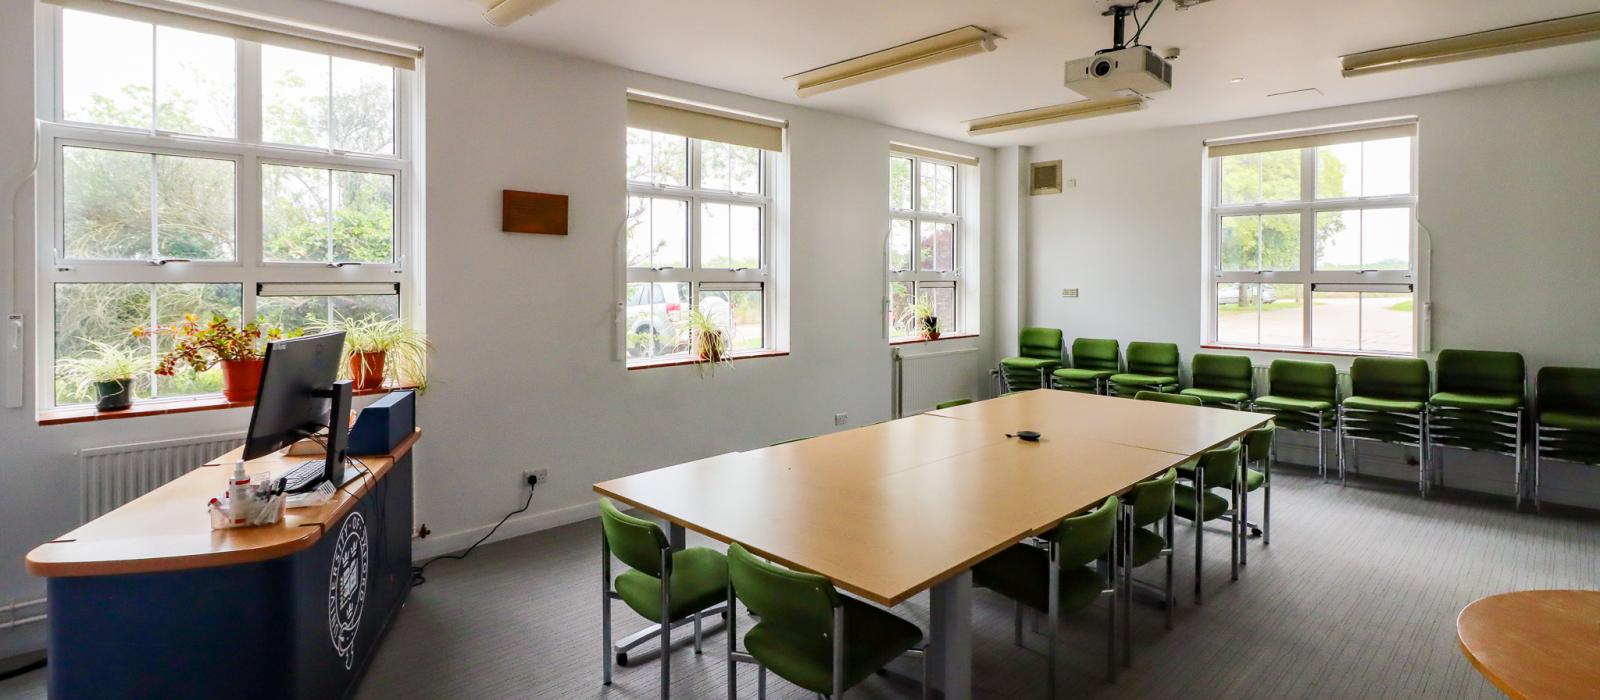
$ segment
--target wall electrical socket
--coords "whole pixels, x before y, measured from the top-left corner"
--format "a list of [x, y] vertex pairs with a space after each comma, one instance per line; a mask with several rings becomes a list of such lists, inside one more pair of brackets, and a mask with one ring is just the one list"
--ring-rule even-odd
[[1077, 180], [1074, 178], [1070, 179], [1063, 180], [1063, 187], [1066, 189], [1072, 189], [1077, 187]]
[[1079, 288], [1063, 288], [1061, 291], [1061, 297], [1066, 298], [1075, 298], [1079, 297]]
[[839, 413], [834, 415], [834, 426], [845, 426], [848, 422], [848, 413]]
[[537, 483], [541, 485], [547, 482], [548, 478], [548, 469], [537, 469], [522, 472], [520, 484], [526, 484], [529, 477], [532, 476], [537, 478]]

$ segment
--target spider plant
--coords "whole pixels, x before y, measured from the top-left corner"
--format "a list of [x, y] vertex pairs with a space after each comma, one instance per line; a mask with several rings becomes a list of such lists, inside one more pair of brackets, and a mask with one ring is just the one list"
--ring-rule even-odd
[[92, 394], [96, 396], [98, 410], [118, 410], [131, 405], [134, 378], [149, 369], [150, 357], [145, 349], [136, 350], [87, 339], [82, 339], [94, 349], [88, 354], [62, 359], [57, 362], [57, 369], [63, 379], [75, 383], [77, 394]]
[[936, 339], [939, 335], [936, 313], [932, 303], [926, 300], [919, 300], [907, 306], [902, 314], [900, 325], [905, 328], [915, 331], [925, 339]]
[[413, 386], [421, 390], [426, 388], [426, 359], [434, 347], [423, 332], [405, 324], [398, 319], [378, 314], [348, 317], [335, 313], [329, 320], [313, 324], [314, 331], [318, 333], [341, 331], [345, 333], [341, 373], [356, 382], [359, 388], [377, 388], [388, 378], [401, 385]]
[[732, 364], [729, 355], [729, 339], [722, 323], [715, 317], [697, 307], [688, 311], [683, 318], [683, 325], [692, 352], [703, 373], [708, 371], [713, 373], [717, 364]]

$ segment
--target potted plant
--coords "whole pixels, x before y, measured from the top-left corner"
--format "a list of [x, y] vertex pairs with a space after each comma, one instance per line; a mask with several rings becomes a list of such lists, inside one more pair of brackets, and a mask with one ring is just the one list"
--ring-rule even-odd
[[391, 378], [395, 384], [423, 389], [426, 385], [426, 355], [434, 348], [424, 333], [403, 323], [399, 319], [374, 314], [354, 318], [337, 316], [326, 322], [316, 325], [316, 332], [341, 331], [345, 333], [343, 365], [356, 390], [371, 390], [380, 388]]
[[63, 359], [57, 365], [63, 379], [76, 383], [78, 392], [86, 394], [92, 389], [97, 398], [96, 409], [103, 412], [123, 410], [131, 407], [134, 378], [148, 367], [148, 356], [130, 349], [85, 339], [93, 348], [93, 353], [82, 356]]
[[716, 318], [697, 307], [687, 312], [683, 321], [691, 352], [703, 373], [707, 371], [714, 373], [715, 366], [719, 364], [732, 364], [729, 355], [729, 342], [723, 326]]
[[175, 339], [175, 346], [161, 358], [154, 373], [161, 376], [174, 376], [180, 363], [197, 372], [202, 372], [220, 364], [223, 376], [223, 395], [230, 403], [253, 401], [259, 387], [263, 362], [264, 342], [301, 336], [304, 331], [296, 330], [286, 333], [274, 327], [263, 331], [253, 322], [237, 328], [225, 317], [213, 316], [209, 323], [201, 323], [195, 314], [186, 314], [182, 322], [173, 325], [134, 329], [135, 336], [170, 335]]
[[905, 311], [905, 325], [909, 326], [917, 331], [923, 340], [937, 340], [940, 336], [937, 316], [931, 303], [923, 300], [911, 304]]

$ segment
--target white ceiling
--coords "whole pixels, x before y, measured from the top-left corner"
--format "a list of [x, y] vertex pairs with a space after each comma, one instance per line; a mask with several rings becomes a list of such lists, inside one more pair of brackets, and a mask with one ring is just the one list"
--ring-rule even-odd
[[[351, 5], [541, 47], [661, 76], [859, 117], [927, 133], [990, 145], [1027, 144], [1119, 131], [1208, 122], [1363, 102], [1600, 68], [1600, 41], [1350, 79], [1339, 77], [1338, 55], [1598, 10], [1600, 0], [1219, 0], [1180, 11], [1168, 0], [1151, 21], [1142, 41], [1161, 52], [1176, 46], [1183, 53], [1174, 63], [1174, 90], [1157, 94], [1146, 111], [973, 138], [965, 136], [964, 120], [1081, 99], [1062, 86], [1063, 63], [1111, 45], [1111, 20], [1100, 15], [1110, 0], [678, 0], [561, 0], [507, 28], [493, 28], [480, 17], [487, 0], [338, 0]], [[997, 51], [807, 98], [796, 98], [785, 76], [968, 24], [976, 24], [1006, 36]], [[1322, 91], [1275, 97], [1266, 95], [1305, 88]]]

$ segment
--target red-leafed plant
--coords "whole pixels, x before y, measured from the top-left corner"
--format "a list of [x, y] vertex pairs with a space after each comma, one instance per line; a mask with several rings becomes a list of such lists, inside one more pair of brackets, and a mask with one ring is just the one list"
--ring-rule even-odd
[[154, 373], [163, 376], [173, 376], [181, 363], [196, 372], [206, 371], [220, 362], [251, 360], [260, 359], [264, 353], [264, 342], [301, 336], [304, 331], [298, 330], [285, 332], [277, 328], [270, 328], [264, 331], [254, 322], [237, 328], [226, 318], [214, 315], [209, 323], [201, 323], [195, 314], [186, 314], [182, 322], [168, 326], [140, 327], [133, 330], [134, 336], [171, 335], [176, 342], [173, 348], [161, 358]]

